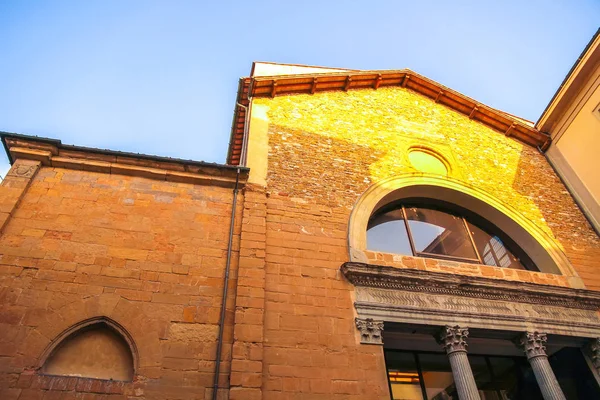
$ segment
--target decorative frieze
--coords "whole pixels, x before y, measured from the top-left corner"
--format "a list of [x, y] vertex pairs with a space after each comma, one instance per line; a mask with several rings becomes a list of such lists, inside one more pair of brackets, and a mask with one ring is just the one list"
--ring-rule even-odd
[[407, 268], [405, 269], [352, 262], [342, 264], [341, 271], [350, 282], [357, 286], [362, 286], [443, 295], [448, 295], [511, 302], [556, 306], [597, 311], [600, 307], [600, 292], [587, 290], [535, 284], [531, 283], [442, 273]]
[[526, 332], [517, 338], [515, 342], [519, 348], [523, 350], [528, 359], [541, 356], [547, 356], [546, 352], [546, 348], [547, 336], [545, 333], [533, 332]]
[[383, 321], [375, 320], [371, 318], [362, 319], [356, 317], [355, 322], [357, 328], [360, 332], [361, 338], [361, 343], [366, 344], [383, 344], [382, 337], [382, 333], [384, 329], [384, 325]]
[[447, 354], [450, 354], [457, 351], [461, 351], [466, 352], [468, 345], [466, 341], [469, 334], [468, 328], [462, 328], [458, 326], [450, 327], [452, 326], [444, 326], [437, 335], [436, 339], [440, 345], [446, 350]]
[[600, 317], [596, 311], [555, 306], [524, 303], [427, 293], [418, 293], [410, 291], [385, 289], [372, 287], [358, 286], [355, 291], [355, 306], [359, 317], [403, 323], [413, 323], [418, 320], [423, 324], [442, 326], [467, 325], [473, 328], [495, 329], [513, 331], [528, 331], [532, 325], [547, 333], [583, 337], [600, 337]]

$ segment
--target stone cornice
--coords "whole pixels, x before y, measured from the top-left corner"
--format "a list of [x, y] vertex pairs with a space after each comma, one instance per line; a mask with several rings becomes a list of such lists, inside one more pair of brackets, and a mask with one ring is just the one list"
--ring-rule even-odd
[[0, 136], [11, 163], [19, 159], [33, 160], [41, 162], [43, 166], [47, 166], [112, 174], [135, 176], [159, 180], [204, 185], [227, 187], [235, 186], [237, 170], [240, 169], [239, 182], [243, 188], [248, 176], [248, 168], [226, 165], [137, 154], [65, 145], [58, 140], [35, 137], [4, 132], [0, 132]]
[[341, 271], [350, 282], [357, 286], [361, 286], [445, 295], [461, 296], [481, 299], [498, 300], [521, 303], [539, 304], [590, 310], [598, 310], [600, 306], [600, 292], [523, 282], [502, 280], [442, 273], [411, 269], [406, 269], [352, 262], [346, 262], [341, 267]]
[[251, 77], [240, 78], [233, 120], [227, 162], [236, 165], [240, 163], [245, 139], [244, 134], [247, 122], [247, 109], [250, 103], [250, 98], [300, 94], [313, 94], [326, 91], [345, 91], [359, 89], [371, 89], [376, 90], [381, 87], [400, 87], [412, 90], [469, 117], [506, 135], [514, 138], [528, 145], [545, 149], [550, 145], [550, 136], [536, 129], [527, 121], [507, 113], [482, 104], [473, 99], [408, 69], [401, 70], [387, 70], [365, 71], [351, 70], [320, 73]]

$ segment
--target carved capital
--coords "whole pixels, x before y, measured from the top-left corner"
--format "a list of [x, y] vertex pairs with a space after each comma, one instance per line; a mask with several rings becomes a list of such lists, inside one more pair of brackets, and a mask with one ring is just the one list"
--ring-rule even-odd
[[436, 339], [440, 345], [441, 344], [448, 354], [458, 351], [462, 351], [466, 352], [468, 345], [466, 341], [469, 335], [468, 328], [462, 328], [458, 326], [450, 327], [452, 326], [444, 326], [437, 335]]
[[595, 368], [600, 371], [600, 338], [595, 338], [597, 339], [592, 340], [589, 346], [589, 350], [590, 348], [592, 362]]
[[24, 178], [30, 178], [34, 175], [38, 168], [38, 164], [33, 164], [29, 162], [24, 162], [21, 160], [17, 160], [7, 174], [7, 176], [12, 176]]
[[371, 318], [362, 319], [356, 317], [355, 322], [357, 328], [360, 332], [361, 338], [361, 343], [366, 344], [383, 344], [382, 337], [382, 333], [384, 329], [384, 325], [383, 321], [374, 320]]
[[526, 332], [517, 338], [515, 342], [519, 348], [523, 350], [527, 357], [529, 359], [540, 356], [547, 356], [546, 352], [546, 348], [547, 336], [545, 333], [533, 332]]

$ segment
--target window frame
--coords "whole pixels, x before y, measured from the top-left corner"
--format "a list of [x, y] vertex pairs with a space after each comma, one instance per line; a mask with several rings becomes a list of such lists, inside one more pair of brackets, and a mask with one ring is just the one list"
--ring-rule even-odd
[[[388, 349], [384, 349], [384, 360], [386, 368], [386, 377], [390, 393], [390, 399], [393, 400], [392, 385], [389, 374], [390, 370], [387, 357], [387, 353], [399, 353], [412, 354], [414, 358], [416, 367], [422, 396], [424, 400], [428, 399], [426, 386], [423, 372], [428, 372], [421, 367], [420, 355], [442, 355], [446, 356], [446, 354], [441, 352], [412, 350], [394, 349], [386, 348]], [[481, 354], [468, 354], [471, 356], [484, 358], [487, 367], [490, 374], [490, 383], [497, 395], [501, 398], [502, 396], [498, 378], [491, 363], [490, 358], [498, 358], [509, 359], [513, 361], [517, 367], [520, 365], [527, 365], [526, 357], [522, 356], [501, 355]], [[447, 365], [450, 365], [449, 360]]]
[[[489, 265], [484, 262], [476, 244], [468, 224], [469, 223], [478, 228], [490, 236], [498, 238], [509, 253], [510, 252], [519, 262], [524, 270], [538, 272], [540, 271], [535, 264], [523, 249], [519, 246], [506, 234], [493, 224], [477, 214], [468, 210], [450, 203], [438, 200], [419, 198], [408, 198], [389, 203], [381, 207], [374, 212], [369, 219], [369, 222], [378, 216], [394, 210], [401, 210], [402, 215], [410, 246], [413, 256], [439, 259], [443, 260], [476, 264], [483, 265]], [[406, 211], [406, 207], [414, 207], [433, 210], [437, 211], [460, 218], [467, 233], [466, 237], [468, 238], [474, 251], [476, 258], [472, 258], [424, 252], [417, 252]], [[367, 232], [370, 229], [367, 223]], [[509, 268], [511, 267], [498, 267], [501, 268]], [[511, 269], [520, 270], [517, 268], [511, 268]]]

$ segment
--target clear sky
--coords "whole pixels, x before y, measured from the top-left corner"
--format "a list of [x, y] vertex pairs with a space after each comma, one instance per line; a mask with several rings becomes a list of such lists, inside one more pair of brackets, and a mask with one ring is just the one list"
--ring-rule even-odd
[[[361, 69], [394, 69], [409, 68], [491, 106], [536, 121], [600, 23], [600, 0], [406, 1], [283, 1], [211, 1], [89, 0], [65, 1], [1, 0], [0, 11], [0, 130], [61, 139], [63, 143], [215, 162], [225, 162], [238, 79], [249, 74], [253, 60]], [[3, 150], [0, 160], [0, 175], [5, 175], [7, 163]]]

